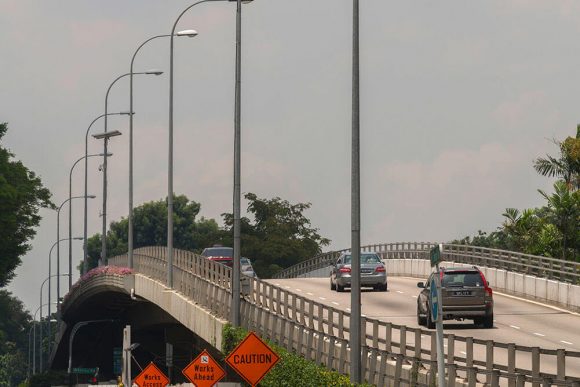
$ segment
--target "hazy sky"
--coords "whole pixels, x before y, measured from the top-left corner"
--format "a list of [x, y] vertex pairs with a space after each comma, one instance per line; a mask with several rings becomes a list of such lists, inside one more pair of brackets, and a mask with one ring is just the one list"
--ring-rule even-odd
[[[580, 82], [580, 4], [577, 0], [401, 1], [361, 0], [361, 82], [362, 244], [405, 241], [444, 241], [497, 228], [505, 207], [529, 208], [544, 204], [536, 189], [550, 189], [553, 181], [537, 175], [531, 165], [535, 157], [558, 151], [551, 140], [573, 135], [579, 119], [577, 90]], [[242, 192], [253, 192], [264, 199], [278, 196], [293, 202], [312, 202], [312, 208], [306, 214], [322, 235], [332, 240], [331, 248], [347, 248], [350, 243], [350, 173], [352, 0], [256, 0], [243, 10]], [[84, 155], [84, 135], [91, 121], [104, 112], [105, 91], [116, 77], [129, 71], [130, 60], [136, 48], [151, 36], [169, 33], [177, 16], [191, 2], [173, 1], [0, 0], [0, 121], [10, 124], [3, 142], [25, 165], [40, 175], [57, 205], [68, 198], [69, 172], [75, 160]], [[235, 25], [235, 3], [219, 2], [196, 5], [181, 20], [177, 29], [197, 29], [199, 37], [175, 39], [175, 191], [201, 203], [203, 216], [220, 220], [220, 213], [232, 211]], [[135, 205], [167, 197], [168, 73], [161, 76], [140, 76], [135, 78]], [[38, 307], [40, 283], [48, 276], [48, 251], [56, 240], [56, 213], [42, 210], [43, 222], [9, 289], [33, 310]], [[128, 118], [111, 116], [108, 129], [123, 131], [110, 145], [108, 220], [118, 220], [128, 212]], [[140, 51], [134, 70], [169, 69], [169, 40], [154, 39]], [[95, 158], [89, 161], [89, 192], [98, 196], [89, 205], [89, 236], [101, 231], [102, 176]], [[114, 84], [109, 97], [109, 112], [129, 110], [129, 85], [126, 78]], [[73, 204], [73, 236], [82, 236], [82, 199]], [[73, 196], [83, 193], [83, 168], [80, 162], [73, 175]], [[68, 210], [61, 211], [61, 237], [68, 237]], [[89, 153], [102, 152], [102, 142], [90, 139]], [[74, 243], [74, 266], [82, 257], [82, 244]], [[62, 273], [69, 253], [65, 242], [61, 248]], [[98, 120], [91, 132], [103, 132], [103, 122]]]

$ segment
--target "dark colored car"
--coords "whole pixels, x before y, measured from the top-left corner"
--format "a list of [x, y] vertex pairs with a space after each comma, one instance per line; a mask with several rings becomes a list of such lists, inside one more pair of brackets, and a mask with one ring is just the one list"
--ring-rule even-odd
[[208, 258], [208, 259], [225, 265], [231, 267], [233, 266], [233, 248], [229, 247], [217, 246], [213, 246], [215, 247], [210, 247], [206, 248], [202, 251], [201, 255]]
[[[372, 287], [376, 290], [387, 291], [387, 280], [386, 269], [377, 253], [361, 252], [360, 257], [361, 287]], [[350, 253], [343, 253], [337, 260], [330, 274], [330, 289], [339, 292], [344, 291], [345, 287], [351, 287], [351, 257]]]
[[[457, 320], [474, 319], [474, 324], [488, 328], [493, 328], [493, 292], [483, 274], [476, 266], [470, 267], [440, 268], [441, 292], [440, 299], [442, 303], [442, 314], [443, 320]], [[417, 320], [419, 325], [424, 325], [431, 330], [436, 326], [431, 316], [430, 287], [435, 274], [433, 272], [426, 283], [420, 282], [416, 285], [422, 289], [417, 299]]]

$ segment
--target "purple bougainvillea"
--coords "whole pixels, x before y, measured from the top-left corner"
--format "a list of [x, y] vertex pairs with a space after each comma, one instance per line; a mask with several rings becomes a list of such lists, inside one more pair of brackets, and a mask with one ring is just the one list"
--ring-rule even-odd
[[85, 274], [72, 286], [71, 291], [66, 295], [70, 294], [83, 283], [92, 278], [97, 276], [104, 275], [117, 275], [122, 276], [134, 273], [134, 270], [126, 267], [110, 266], [101, 266], [92, 269]]

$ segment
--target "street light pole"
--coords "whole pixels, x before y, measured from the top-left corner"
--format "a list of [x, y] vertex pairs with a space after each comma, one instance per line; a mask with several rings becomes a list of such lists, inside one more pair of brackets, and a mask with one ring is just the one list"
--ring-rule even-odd
[[[133, 268], [133, 208], [133, 113], [133, 80], [134, 70], [133, 70], [135, 58], [142, 47], [149, 42], [155, 39], [164, 37], [168, 37], [171, 35], [166, 34], [154, 36], [144, 41], [135, 51], [131, 60], [130, 69], [130, 105], [129, 146], [129, 203], [128, 226], [128, 267]], [[185, 30], [177, 33], [178, 36], [184, 36], [193, 37], [197, 35], [197, 32], [193, 30]]]
[[[107, 263], [106, 228], [107, 216], [106, 212], [107, 208], [107, 159], [106, 155], [108, 152], [108, 136], [103, 136], [104, 141], [103, 162], [103, 192], [102, 235], [101, 259], [99, 261], [99, 267]], [[106, 93], [105, 102], [104, 125], [104, 132], [107, 133], [108, 127], [108, 99], [111, 88], [116, 82], [122, 78], [133, 74], [144, 75], [161, 75], [163, 72], [156, 70], [150, 70], [150, 71], [131, 73], [126, 73], [117, 77], [109, 86]], [[131, 117], [133, 113], [131, 109], [129, 113]]]
[[[72, 202], [73, 201], [69, 200], [69, 225], [68, 231], [69, 249], [69, 257], [68, 261], [69, 271], [68, 290], [70, 291], [72, 284], [72, 239], [73, 241], [72, 234]], [[80, 161], [84, 159], [86, 164], [86, 159], [90, 157], [103, 156], [103, 154], [98, 154], [86, 155], [75, 161], [73, 165], [70, 170], [69, 177], [69, 199], [72, 197], [72, 175], [74, 168]], [[113, 154], [109, 154], [108, 156]]]
[[[87, 196], [80, 196], [70, 197], [61, 203], [57, 210], [57, 236], [56, 240], [59, 241], [60, 239], [60, 211], [65, 204], [73, 199], [88, 197], [89, 198], [95, 198], [95, 195], [91, 195]], [[57, 243], [57, 276], [60, 276], [60, 245], [61, 244]], [[57, 278], [57, 306], [60, 301], [60, 278]]]
[[361, 301], [360, 278], [360, 119], [359, 78], [359, 0], [353, 0], [353, 36], [352, 59], [352, 155], [351, 178], [351, 257], [352, 261], [351, 270], [352, 279], [351, 294], [350, 344], [351, 348], [351, 383], [358, 384], [362, 382], [361, 362], [361, 337], [362, 333], [361, 324]]
[[[40, 324], [39, 328], [40, 338], [41, 345], [43, 340], [42, 323], [42, 315], [43, 317], [42, 308], [43, 304], [42, 303], [42, 292], [44, 284], [49, 281], [51, 277], [55, 277], [57, 275], [52, 275], [48, 274], [50, 275], [42, 282], [40, 289], [40, 319], [39, 317]], [[43, 360], [42, 347], [40, 347], [39, 368], [41, 373], [43, 370]], [[49, 340], [49, 349], [50, 347], [50, 342], [52, 338], [51, 335], [51, 331], [49, 327], [48, 342]], [[50, 322], [51, 318], [50, 311], [48, 316], [49, 324], [50, 328]], [[47, 301], [50, 307], [50, 295]], [[62, 276], [70, 276], [70, 274], [62, 274]], [[76, 240], [80, 240], [83, 238], [77, 237]], [[65, 240], [69, 238], [63, 239]]]
[[[83, 246], [83, 263], [82, 274], [86, 274], [88, 266], [87, 231], [87, 221], [88, 217], [87, 204], [87, 198], [86, 198], [88, 186], [88, 163], [86, 158], [85, 158], [84, 169], [84, 193], [85, 197], [84, 202], [84, 231], [83, 235], [84, 239]], [[94, 123], [99, 119], [108, 115], [130, 115], [130, 112], [118, 112], [112, 113], [103, 114], [95, 118], [91, 123], [86, 131], [85, 138], [85, 157], [88, 156], [88, 135], [91, 128]]]

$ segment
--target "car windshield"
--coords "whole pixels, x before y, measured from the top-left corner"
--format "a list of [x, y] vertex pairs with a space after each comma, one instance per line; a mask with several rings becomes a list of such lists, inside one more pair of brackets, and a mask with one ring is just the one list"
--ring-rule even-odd
[[463, 286], [472, 287], [480, 287], [484, 286], [483, 284], [482, 277], [479, 272], [467, 271], [456, 271], [452, 272], [445, 272], [443, 276], [442, 285], [444, 287], [459, 287]]
[[214, 248], [206, 248], [202, 253], [203, 256], [208, 257], [233, 257], [233, 249], [228, 247], [218, 247]]
[[247, 258], [243, 258], [243, 256], [240, 260], [241, 265], [251, 265], [250, 260]]
[[[360, 260], [361, 264], [372, 264], [381, 263], [380, 259], [377, 254], [361, 253], [360, 256]], [[344, 258], [344, 263], [346, 264], [350, 264], [351, 262], [351, 255], [345, 255]]]

